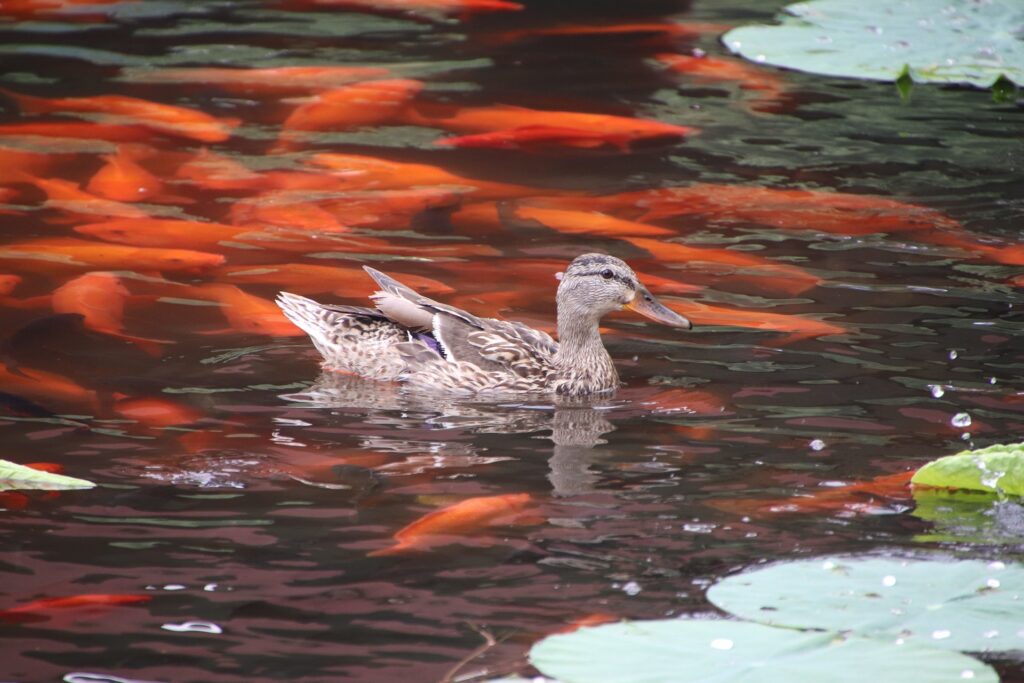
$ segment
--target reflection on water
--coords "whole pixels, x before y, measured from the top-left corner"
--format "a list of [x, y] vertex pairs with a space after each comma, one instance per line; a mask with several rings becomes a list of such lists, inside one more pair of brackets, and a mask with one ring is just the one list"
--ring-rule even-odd
[[[1020, 107], [965, 88], [916, 87], [905, 102], [886, 84], [828, 79], [733, 62], [716, 41], [724, 27], [774, 13], [763, 2], [536, 2], [490, 14], [471, 1], [458, 10], [376, 11], [374, 2], [47, 2], [0, 2], [0, 205], [0, 458], [54, 464], [100, 485], [91, 491], [0, 491], [5, 550], [0, 556], [0, 629], [4, 680], [243, 682], [258, 680], [432, 681], [526, 673], [521, 655], [533, 640], [574, 623], [712, 613], [703, 592], [716, 578], [766, 560], [828, 553], [925, 554], [937, 549], [1002, 559], [1019, 552], [1021, 505], [944, 496], [908, 496], [899, 473], [964, 447], [1019, 440], [1024, 427], [1021, 291]], [[282, 288], [340, 304], [364, 305], [374, 285], [360, 267], [369, 262], [441, 302], [553, 332], [555, 275], [577, 254], [597, 250], [624, 258], [656, 296], [698, 324], [683, 335], [622, 315], [605, 318], [604, 339], [625, 383], [614, 397], [571, 403], [540, 395], [485, 402], [419, 394], [318, 370], [319, 355], [271, 304]], [[81, 111], [83, 97], [123, 96], [196, 110], [212, 118], [197, 129], [157, 122], [138, 112]], [[317, 125], [327, 89], [356, 96], [359, 126]], [[997, 660], [1006, 681], [1020, 676], [1020, 663]], [[436, 533], [420, 544], [399, 539], [425, 527]], [[629, 135], [618, 128], [626, 117], [645, 122]]]

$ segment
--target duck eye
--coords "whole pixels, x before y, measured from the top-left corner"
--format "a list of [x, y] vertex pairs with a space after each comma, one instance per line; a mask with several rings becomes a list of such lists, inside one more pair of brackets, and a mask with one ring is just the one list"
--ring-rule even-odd
[[607, 280], [614, 278], [614, 274], [610, 269], [606, 269], [601, 272], [601, 277]]

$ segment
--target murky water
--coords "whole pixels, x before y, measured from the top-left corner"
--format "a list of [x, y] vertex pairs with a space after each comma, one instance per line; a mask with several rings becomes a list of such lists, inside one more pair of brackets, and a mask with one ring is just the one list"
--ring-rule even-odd
[[[192, 226], [151, 245], [222, 254], [227, 263], [179, 270], [139, 255], [81, 265], [83, 245], [104, 244], [102, 234], [77, 229], [107, 220], [125, 207], [62, 193], [28, 177], [59, 178], [86, 189], [119, 142], [46, 131], [25, 136], [6, 124], [104, 121], [102, 112], [33, 114], [8, 101], [0, 123], [3, 274], [20, 276], [0, 307], [4, 362], [0, 458], [55, 463], [100, 485], [89, 492], [5, 492], [2, 608], [68, 596], [100, 596], [77, 605], [0, 613], [4, 680], [301, 681], [434, 681], [479, 673], [526, 672], [521, 656], [534, 639], [594, 615], [633, 619], [713, 612], [703, 592], [717, 577], [766, 560], [831, 553], [957, 553], [1007, 559], [1021, 552], [1021, 509], [1013, 502], [917, 512], [910, 497], [852, 496], [848, 504], [789, 512], [782, 500], [909, 469], [966, 447], [1018, 441], [1024, 430], [1024, 337], [1019, 276], [1024, 185], [1021, 108], [963, 88], [916, 87], [906, 102], [889, 85], [769, 71], [773, 89], [667, 71], [654, 56], [700, 49], [724, 58], [714, 31], [542, 35], [552, 27], [679, 22], [728, 25], [772, 16], [774, 4], [530, 2], [525, 10], [445, 19], [366, 13], [306, 3], [146, 1], [45, 12], [29, 2], [11, 8], [0, 28], [2, 87], [45, 98], [122, 94], [241, 120], [222, 141], [208, 142], [148, 129], [138, 162], [163, 182], [162, 192], [135, 206], [144, 216], [248, 225], [253, 214], [274, 238], [295, 240], [264, 212], [268, 192], [228, 174], [180, 172], [204, 150], [263, 174], [324, 176], [338, 188], [305, 178], [285, 207], [353, 197], [345, 179], [312, 162], [322, 152], [353, 154], [441, 167], [476, 188], [496, 182], [531, 188], [525, 195], [587, 204], [586, 197], [697, 183], [876, 195], [940, 212], [972, 235], [955, 243], [929, 238], [937, 229], [901, 231], [872, 228], [873, 214], [824, 209], [802, 226], [781, 215], [707, 210], [648, 220], [669, 233], [640, 239], [524, 218], [526, 199], [502, 222], [462, 213], [496, 198], [459, 191], [429, 210], [366, 215], [351, 233], [312, 231], [288, 245], [225, 238]], [[605, 339], [626, 385], [614, 398], [558, 407], [537, 398], [488, 402], [405, 395], [393, 387], [318, 374], [318, 357], [304, 336], [295, 336], [239, 291], [269, 300], [280, 289], [298, 289], [325, 301], [359, 304], [373, 289], [358, 265], [434, 280], [432, 296], [468, 309], [553, 329], [554, 272], [588, 250], [614, 253], [655, 279], [650, 289], [685, 313], [688, 301], [753, 312], [752, 319], [699, 323], [691, 333], [672, 330], [622, 314], [606, 319]], [[155, 79], [166, 68], [307, 66], [383, 66], [395, 78], [423, 81], [416, 101], [466, 109], [499, 105], [632, 116], [701, 129], [695, 137], [637, 142], [631, 149], [546, 146], [536, 149], [450, 148], [433, 144], [451, 133], [405, 120], [286, 138], [281, 125], [309, 93]], [[384, 555], [396, 531], [429, 512], [472, 497], [530, 494], [517, 519], [463, 531], [439, 543]], [[88, 271], [119, 272], [125, 308], [121, 333], [90, 329], [55, 303], [54, 291]], [[680, 258], [664, 247], [673, 243], [752, 256], [805, 273], [795, 281], [772, 270]], [[338, 281], [312, 270], [280, 282], [280, 263], [337, 267]], [[11, 257], [34, 239], [45, 260]], [[1009, 680], [1020, 664], [992, 659]], [[642, 220], [636, 205], [617, 216]], [[69, 253], [53, 245], [78, 239]]]

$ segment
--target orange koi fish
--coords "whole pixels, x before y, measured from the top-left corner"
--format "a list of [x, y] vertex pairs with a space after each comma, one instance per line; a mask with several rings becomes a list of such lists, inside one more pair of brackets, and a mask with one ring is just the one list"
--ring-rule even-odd
[[104, 155], [105, 165], [92, 176], [86, 187], [88, 191], [103, 198], [120, 202], [138, 202], [143, 201], [154, 202], [191, 203], [191, 199], [164, 195], [163, 182], [138, 163], [140, 159], [148, 156], [153, 151], [146, 148], [120, 145], [115, 154]]
[[139, 126], [97, 123], [89, 121], [61, 121], [57, 122], [25, 122], [0, 124], [0, 136], [13, 137], [34, 137], [52, 139], [68, 138], [75, 139], [100, 140], [114, 142], [138, 142], [148, 140], [153, 136], [151, 132]]
[[333, 89], [358, 81], [386, 78], [390, 73], [388, 69], [380, 67], [300, 66], [270, 68], [181, 68], [128, 70], [122, 73], [121, 78], [135, 83], [180, 84], [211, 85], [226, 91], [249, 96], [298, 94]]
[[253, 171], [241, 163], [203, 148], [191, 159], [177, 168], [175, 177], [211, 190], [247, 190], [262, 189], [266, 187], [266, 180], [262, 175]]
[[26, 180], [44, 192], [47, 196], [46, 206], [78, 217], [91, 218], [97, 215], [105, 217], [144, 217], [149, 215], [143, 210], [126, 203], [108, 198], [100, 197], [80, 189], [76, 183], [66, 180], [55, 178], [46, 179], [26, 176]]
[[444, 186], [464, 188], [467, 193], [478, 199], [500, 199], [538, 194], [538, 189], [528, 187], [466, 178], [432, 165], [399, 162], [367, 156], [348, 154], [320, 153], [312, 155], [311, 164], [330, 170], [339, 185], [336, 189], [355, 190], [393, 190], [421, 186]]
[[56, 610], [94, 607], [109, 607], [149, 602], [151, 598], [147, 595], [115, 594], [83, 594], [71, 596], [38, 599], [6, 610], [0, 610], [0, 621], [12, 622], [33, 621], [47, 617], [38, 613]]
[[[14, 147], [0, 147], [0, 183], [15, 182], [22, 182], [28, 176], [36, 176], [48, 170], [54, 155], [24, 150]], [[4, 202], [13, 197], [12, 195], [4, 198]]]
[[219, 119], [200, 111], [179, 106], [162, 104], [127, 96], [109, 95], [75, 98], [58, 98], [48, 99], [15, 93], [1, 88], [0, 93], [14, 99], [22, 110], [34, 113], [61, 112], [94, 113], [116, 118], [164, 133], [210, 143], [223, 142], [230, 137], [232, 129], [241, 124], [239, 119]]
[[203, 332], [207, 334], [237, 333], [266, 335], [275, 337], [286, 336], [300, 336], [305, 334], [285, 317], [278, 306], [273, 301], [250, 294], [233, 285], [212, 283], [189, 288], [190, 295], [200, 299], [215, 301], [221, 305], [221, 311], [228, 320], [230, 328]]
[[531, 125], [490, 132], [438, 139], [433, 144], [440, 146], [463, 148], [478, 148], [536, 150], [551, 147], [568, 147], [582, 149], [595, 149], [610, 145], [624, 152], [629, 152], [632, 138], [624, 133], [604, 134], [586, 129], [538, 125]]
[[839, 325], [801, 316], [773, 313], [767, 311], [732, 309], [705, 304], [690, 300], [679, 300], [666, 303], [670, 308], [692, 320], [695, 325], [718, 325], [777, 331], [789, 334], [778, 343], [789, 342], [814, 337], [848, 333], [847, 329]]
[[142, 247], [169, 248], [184, 244], [194, 248], [215, 250], [236, 243], [241, 248], [253, 248], [258, 246], [290, 251], [307, 251], [320, 246], [304, 238], [300, 233], [291, 233], [280, 237], [260, 232], [259, 227], [238, 226], [189, 220], [144, 218], [116, 220], [77, 226], [74, 230], [79, 233], [99, 238], [105, 241]]
[[821, 282], [819, 278], [797, 267], [778, 263], [748, 253], [725, 249], [691, 247], [675, 242], [668, 242], [641, 237], [623, 237], [624, 240], [650, 253], [652, 257], [660, 261], [681, 262], [685, 263], [702, 262], [726, 265], [731, 267], [756, 269], [766, 276], [772, 276], [786, 282], [772, 282], [765, 285], [770, 287], [776, 286], [784, 291], [801, 291], [814, 286]]
[[341, 222], [333, 213], [317, 203], [308, 193], [291, 191], [273, 191], [235, 202], [231, 206], [229, 213], [231, 221], [237, 225], [278, 227], [299, 230], [341, 233], [349, 231], [349, 224]]
[[672, 22], [668, 23], [631, 23], [607, 25], [570, 25], [512, 31], [500, 34], [499, 38], [508, 41], [537, 36], [618, 36], [630, 34], [652, 34], [676, 38], [692, 38], [723, 33], [730, 29], [732, 25], [696, 22]]
[[784, 81], [766, 68], [755, 66], [741, 60], [707, 56], [702, 52], [692, 55], [665, 53], [655, 55], [655, 60], [677, 73], [682, 73], [701, 81], [722, 82], [736, 82], [741, 90], [756, 91], [758, 105], [751, 107], [756, 110], [763, 110], [763, 103], [778, 101], [786, 88]]
[[391, 121], [423, 88], [422, 82], [408, 79], [392, 79], [357, 83], [321, 93], [312, 97], [310, 101], [297, 107], [282, 124], [284, 131], [341, 131], [376, 125]]
[[181, 403], [164, 398], [142, 397], [125, 397], [114, 401], [112, 408], [114, 413], [123, 418], [135, 421], [150, 428], [163, 428], [194, 423], [205, 417], [201, 412]]
[[108, 272], [89, 272], [70, 281], [55, 290], [50, 298], [52, 307], [55, 313], [70, 313], [82, 315], [85, 327], [96, 332], [131, 342], [150, 355], [157, 357], [162, 355], [161, 344], [169, 342], [139, 337], [124, 333], [123, 320], [125, 303], [130, 294], [119, 276]]
[[935, 230], [919, 235], [922, 241], [948, 246], [952, 246], [966, 251], [975, 256], [997, 263], [1008, 265], [1024, 266], [1024, 245], [997, 246], [981, 242], [976, 236], [964, 231], [955, 232], [949, 231]]
[[639, 222], [620, 219], [595, 211], [580, 211], [532, 206], [528, 203], [518, 203], [513, 210], [516, 217], [534, 222], [563, 233], [572, 234], [577, 233], [615, 237], [630, 236], [651, 236], [674, 235], [676, 231]]
[[611, 115], [564, 111], [547, 111], [507, 105], [465, 108], [427, 104], [407, 108], [400, 117], [406, 124], [438, 128], [461, 133], [487, 133], [537, 126], [577, 130], [591, 133], [595, 140], [602, 141], [611, 139], [622, 140], [626, 145], [642, 140], [673, 138], [682, 138], [695, 133], [697, 129], [663, 123], [657, 121]]
[[551, 632], [554, 633], [571, 633], [581, 628], [595, 626], [619, 621], [619, 618], [609, 614], [603, 613], [592, 613], [572, 620], [563, 627]]
[[130, 269], [146, 271], [151, 270], [171, 272], [182, 271], [199, 271], [223, 264], [226, 258], [218, 254], [183, 249], [134, 247], [65, 238], [49, 238], [4, 245], [0, 249], [0, 262], [16, 261], [22, 269], [44, 271], [65, 269], [114, 270]]
[[[339, 295], [357, 297], [364, 293], [372, 293], [374, 286], [368, 283], [365, 272], [361, 267], [337, 266], [325, 266], [297, 263], [245, 266], [225, 266], [216, 272], [216, 279], [233, 284], [270, 284], [301, 294], [333, 292]], [[440, 294], [453, 293], [454, 289], [441, 282], [424, 276], [402, 273], [402, 281], [418, 291]]]
[[885, 509], [893, 503], [908, 503], [912, 498], [911, 478], [917, 470], [879, 476], [867, 481], [817, 491], [809, 495], [800, 495], [782, 499], [763, 500], [713, 500], [708, 503], [714, 507], [738, 514], [763, 516], [768, 514], [789, 513], [847, 512], [872, 514]]
[[378, 556], [399, 554], [413, 550], [428, 550], [432, 546], [453, 542], [452, 537], [468, 535], [486, 526], [507, 523], [533, 500], [529, 494], [522, 493], [470, 498], [439, 510], [432, 511], [393, 534], [397, 544], [391, 547], [370, 552], [368, 556]]
[[456, 206], [460, 200], [460, 194], [441, 187], [428, 187], [396, 190], [385, 190], [348, 193], [340, 198], [323, 201], [321, 206], [343, 224], [354, 227], [385, 229], [405, 229], [416, 215], [428, 210]]
[[66, 377], [45, 371], [19, 366], [15, 372], [0, 363], [0, 384], [3, 390], [31, 400], [46, 404], [55, 402], [63, 406], [73, 407], [78, 410], [94, 411], [98, 404], [98, 397], [96, 392], [82, 387]]

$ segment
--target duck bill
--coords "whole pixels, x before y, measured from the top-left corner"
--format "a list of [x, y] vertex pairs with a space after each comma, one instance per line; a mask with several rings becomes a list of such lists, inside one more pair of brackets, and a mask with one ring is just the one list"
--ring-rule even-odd
[[626, 305], [627, 308], [648, 318], [669, 326], [685, 329], [692, 329], [692, 324], [690, 320], [668, 308], [654, 297], [646, 288], [642, 287], [637, 292], [632, 302]]

